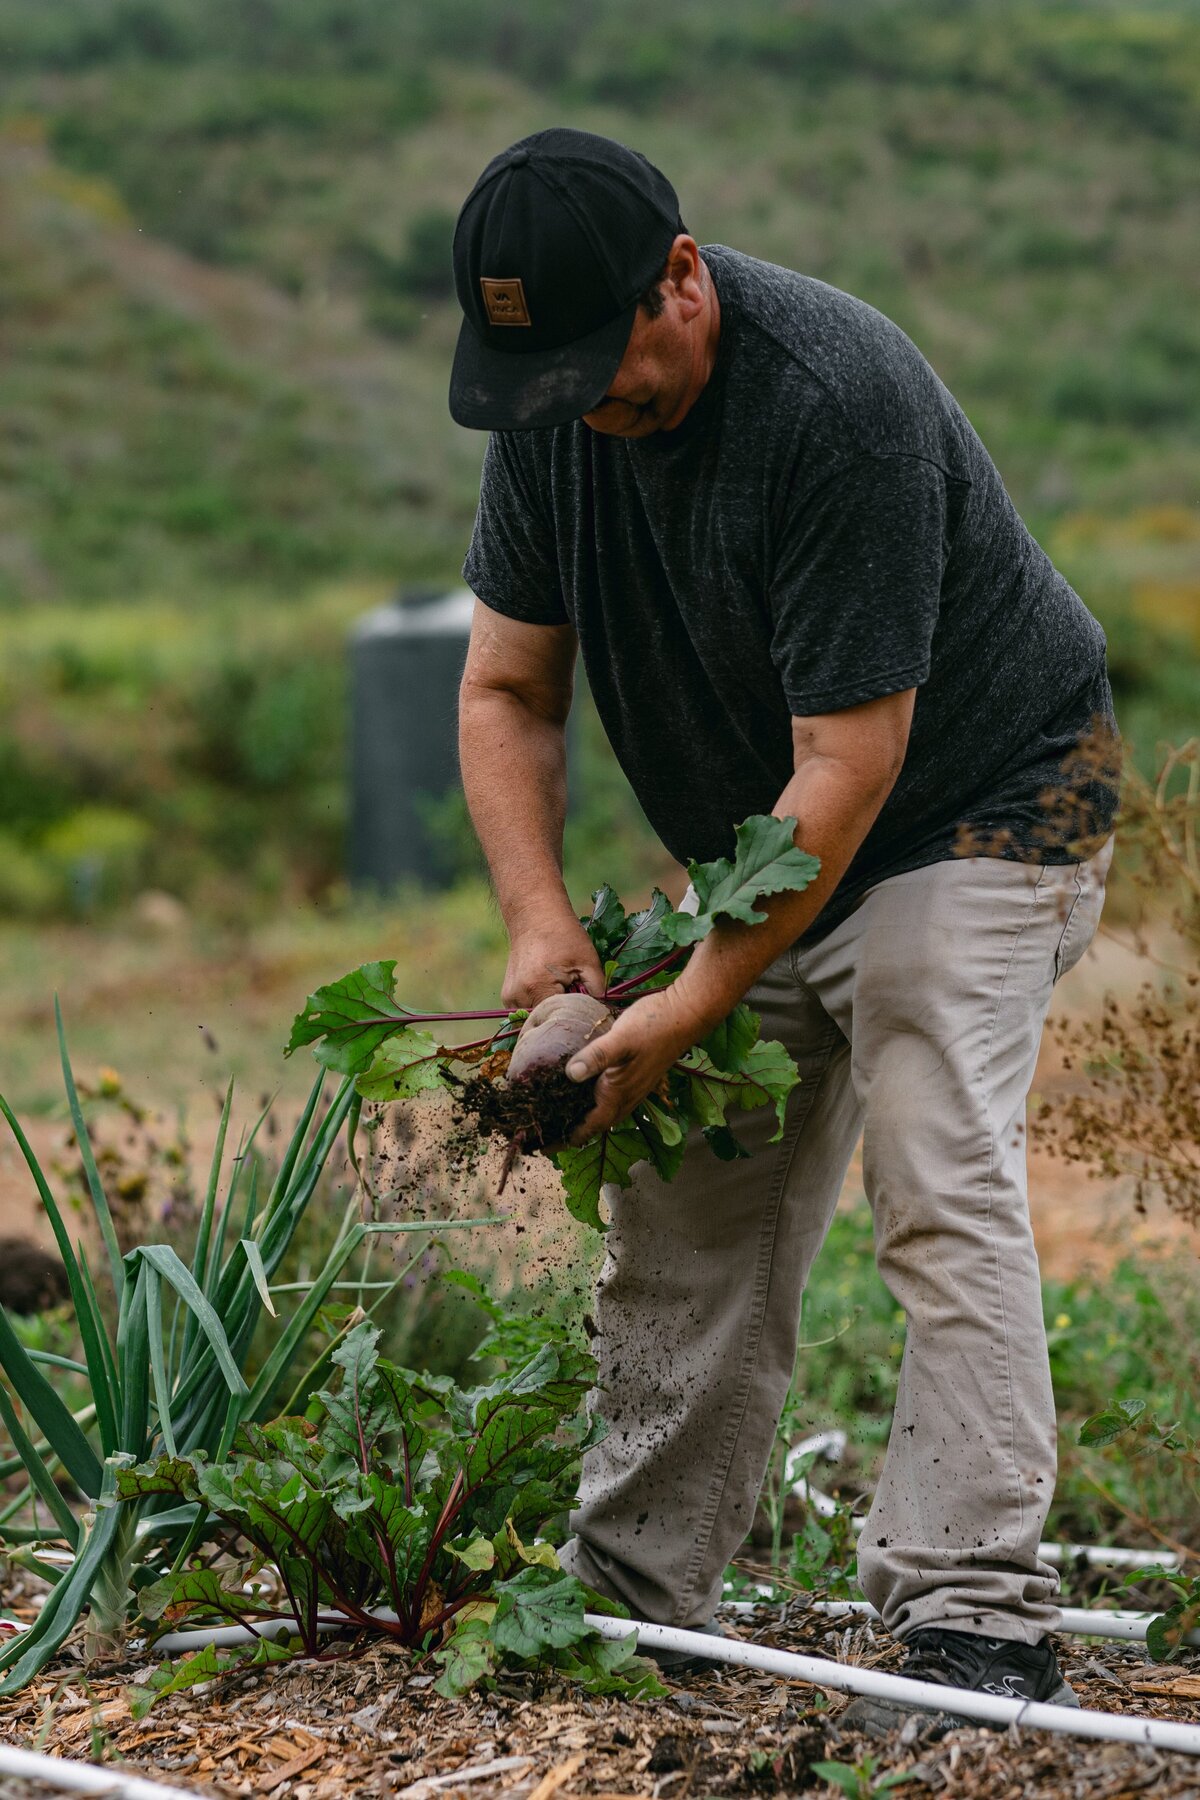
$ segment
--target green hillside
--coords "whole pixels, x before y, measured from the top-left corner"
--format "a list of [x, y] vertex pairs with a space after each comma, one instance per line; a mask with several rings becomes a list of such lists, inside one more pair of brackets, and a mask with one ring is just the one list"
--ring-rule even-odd
[[399, 580], [454, 580], [470, 525], [482, 439], [449, 421], [444, 394], [458, 319], [448, 268], [453, 213], [487, 158], [519, 135], [564, 120], [636, 144], [672, 175], [693, 232], [802, 269], [869, 299], [909, 331], [970, 414], [1031, 526], [1107, 626], [1121, 721], [1145, 761], [1158, 734], [1183, 735], [1200, 715], [1200, 186], [1200, 0], [1120, 5], [951, 0], [657, 1], [444, 0], [0, 0], [0, 696], [1, 909], [38, 910], [62, 892], [53, 845], [116, 841], [136, 883], [327, 887], [340, 864], [343, 699], [338, 648], [348, 618]]
[[728, 9], [666, 0], [651, 11], [617, 0], [569, 9], [535, 0], [406, 0], [215, 0], [200, 9], [177, 0], [3, 0], [0, 16], [4, 351], [0, 379], [5, 485], [0, 593], [8, 600], [112, 595], [239, 579], [285, 592], [310, 575], [455, 571], [481, 443], [448, 423], [443, 388], [455, 323], [446, 249], [454, 210], [487, 156], [523, 132], [563, 119], [634, 141], [672, 174], [695, 233], [804, 269], [873, 301], [911, 332], [976, 422], [1037, 530], [1070, 511], [1189, 503], [1197, 488], [1200, 352], [1195, 160], [1200, 144], [1200, 11], [1196, 6], [813, 4], [784, 11], [768, 0]]

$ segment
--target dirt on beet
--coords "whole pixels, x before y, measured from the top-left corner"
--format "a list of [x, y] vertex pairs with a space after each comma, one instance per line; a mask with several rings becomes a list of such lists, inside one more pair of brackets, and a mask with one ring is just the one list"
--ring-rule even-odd
[[516, 1154], [553, 1149], [563, 1145], [592, 1108], [595, 1082], [573, 1082], [561, 1068], [539, 1068], [517, 1081], [491, 1080], [481, 1074], [469, 1078], [457, 1089], [455, 1101], [456, 1122], [473, 1127], [481, 1137], [498, 1136], [513, 1147]]

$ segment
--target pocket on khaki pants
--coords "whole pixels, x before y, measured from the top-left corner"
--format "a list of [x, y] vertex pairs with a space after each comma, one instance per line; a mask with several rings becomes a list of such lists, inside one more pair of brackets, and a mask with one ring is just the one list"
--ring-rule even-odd
[[1055, 957], [1054, 978], [1056, 982], [1076, 966], [1092, 941], [1102, 914], [1107, 877], [1112, 859], [1115, 840], [1111, 836], [1096, 854], [1086, 861], [1054, 872], [1073, 882], [1062, 932]]

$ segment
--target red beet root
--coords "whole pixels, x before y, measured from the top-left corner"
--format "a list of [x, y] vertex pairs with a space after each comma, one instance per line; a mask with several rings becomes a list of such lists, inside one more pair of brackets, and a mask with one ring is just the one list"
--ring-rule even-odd
[[615, 1016], [603, 1002], [587, 994], [570, 993], [550, 996], [535, 1005], [521, 1027], [508, 1070], [509, 1081], [528, 1079], [536, 1070], [563, 1069], [574, 1054], [611, 1027]]
[[507, 1080], [497, 1082], [478, 1076], [464, 1086], [460, 1098], [464, 1111], [474, 1116], [480, 1132], [497, 1134], [509, 1141], [510, 1151], [501, 1181], [501, 1189], [517, 1154], [552, 1148], [563, 1144], [591, 1109], [594, 1095], [594, 1082], [574, 1083], [565, 1073], [565, 1064], [583, 1047], [610, 1027], [616, 1015], [603, 1003], [586, 994], [552, 995], [533, 1008], [522, 1026], [507, 1070]]

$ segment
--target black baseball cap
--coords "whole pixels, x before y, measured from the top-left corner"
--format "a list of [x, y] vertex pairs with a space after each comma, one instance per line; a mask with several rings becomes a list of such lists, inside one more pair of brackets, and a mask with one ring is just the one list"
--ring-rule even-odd
[[490, 161], [461, 209], [454, 236], [453, 259], [457, 293], [464, 315], [450, 381], [450, 412], [458, 424], [484, 430], [523, 430], [564, 424], [593, 409], [604, 396], [625, 352], [640, 297], [662, 269], [675, 236], [682, 231], [677, 196], [667, 179], [641, 154], [605, 137], [558, 126], [522, 139]]

